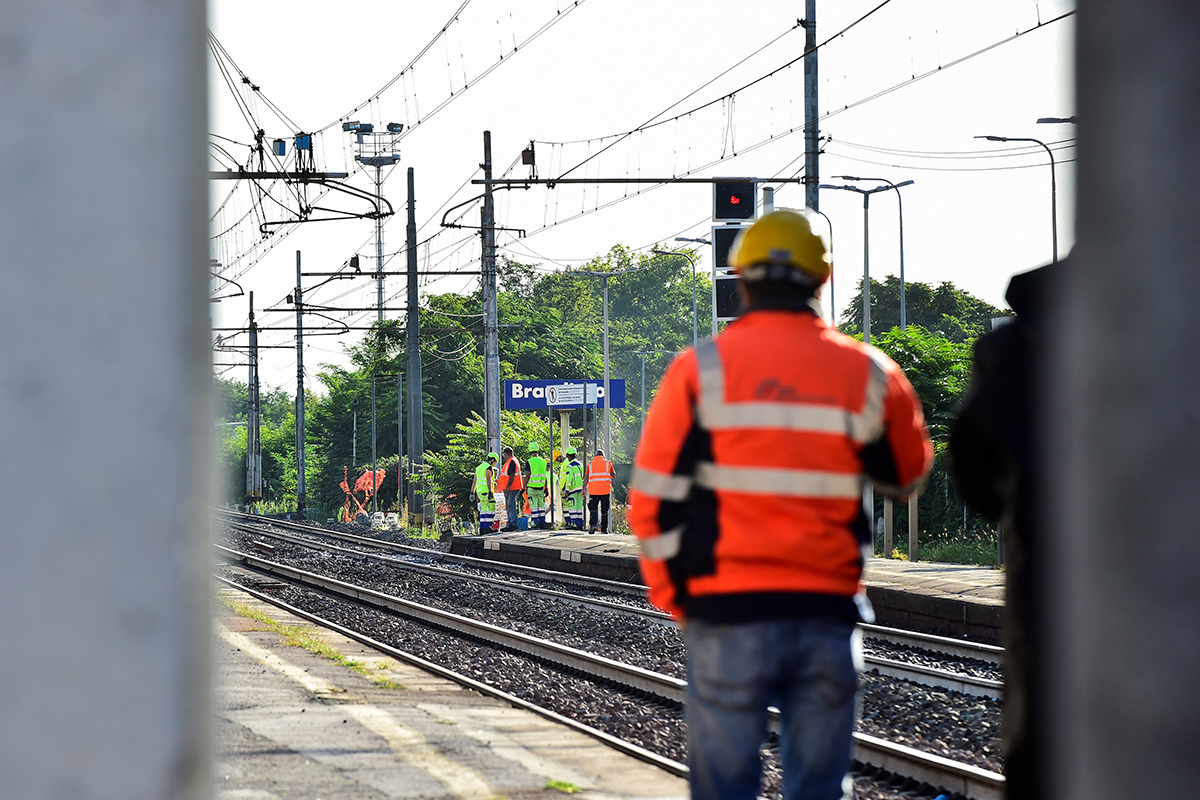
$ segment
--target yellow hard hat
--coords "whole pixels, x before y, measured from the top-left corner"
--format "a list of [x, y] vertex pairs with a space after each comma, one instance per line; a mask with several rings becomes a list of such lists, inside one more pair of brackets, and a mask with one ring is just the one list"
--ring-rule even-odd
[[806, 210], [778, 209], [760, 218], [737, 236], [729, 252], [728, 262], [745, 281], [764, 279], [770, 274], [770, 265], [781, 265], [793, 268], [817, 283], [822, 283], [829, 277], [832, 266], [832, 257], [822, 237], [814, 231]]
[[562, 454], [559, 450], [555, 449], [553, 452], [553, 454], [552, 458], [556, 460], [560, 458]]

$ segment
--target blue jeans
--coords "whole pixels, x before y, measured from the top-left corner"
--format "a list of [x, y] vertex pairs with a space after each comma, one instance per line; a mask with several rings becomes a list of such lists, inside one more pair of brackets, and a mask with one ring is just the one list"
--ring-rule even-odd
[[783, 771], [783, 790], [786, 800], [841, 800], [845, 795], [842, 785], [850, 762], [857, 676], [852, 642], [853, 624], [820, 619], [799, 619], [727, 625], [690, 621], [683, 633], [688, 652], [688, 685], [685, 710], [692, 800], [755, 800], [760, 788], [760, 747], [767, 735], [768, 704], [782, 710], [780, 749]]
[[517, 528], [518, 519], [522, 516], [522, 490], [506, 490], [505, 491], [506, 527]]

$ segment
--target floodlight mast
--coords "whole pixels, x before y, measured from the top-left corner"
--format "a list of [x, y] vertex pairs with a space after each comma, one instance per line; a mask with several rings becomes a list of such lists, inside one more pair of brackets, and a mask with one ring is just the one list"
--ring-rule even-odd
[[392, 166], [400, 160], [399, 154], [395, 152], [398, 137], [404, 126], [400, 123], [387, 123], [384, 131], [375, 132], [373, 124], [354, 121], [343, 123], [343, 131], [354, 133], [360, 153], [355, 156], [355, 160], [365, 165], [375, 167], [376, 207], [375, 218], [376, 222], [377, 288], [377, 319], [382, 323], [384, 308], [383, 227], [382, 195], [381, 188], [383, 167]]

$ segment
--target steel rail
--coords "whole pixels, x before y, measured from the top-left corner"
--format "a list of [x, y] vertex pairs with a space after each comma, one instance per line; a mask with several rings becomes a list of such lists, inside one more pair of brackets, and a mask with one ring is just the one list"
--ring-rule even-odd
[[[530, 594], [554, 599], [571, 604], [644, 619], [665, 626], [675, 626], [671, 616], [656, 610], [638, 608], [595, 598], [587, 598], [553, 590], [519, 584], [506, 580], [462, 573], [441, 567], [405, 561], [391, 556], [368, 553], [303, 539], [283, 533], [263, 530], [240, 523], [230, 523], [234, 529], [310, 548], [318, 547], [329, 551], [366, 559], [374, 562], [454, 580], [467, 580], [488, 585], [519, 594]], [[378, 543], [363, 543], [367, 546], [379, 547]]]
[[688, 767], [637, 745], [522, 699], [486, 684], [414, 655], [387, 645], [355, 631], [219, 576], [214, 576], [218, 580], [261, 601], [277, 606], [291, 614], [331, 630], [398, 660], [473, 690], [531, 712], [593, 738], [619, 751], [681, 777], [688, 776]]
[[[277, 531], [266, 530], [241, 523], [230, 523], [238, 530], [284, 541], [303, 547], [318, 547], [403, 569], [408, 569], [451, 579], [469, 580], [494, 586], [503, 590], [552, 598], [571, 604], [644, 619], [654, 623], [670, 626], [675, 625], [670, 616], [657, 610], [636, 608], [598, 599], [583, 598], [557, 591], [521, 585], [502, 580], [460, 573], [438, 567], [401, 561], [394, 558], [341, 548], [331, 545], [302, 540]], [[900, 679], [921, 685], [995, 699], [1003, 699], [1003, 682], [872, 655], [864, 655], [864, 664], [883, 676]], [[389, 550], [404, 548], [403, 552], [416, 552], [423, 555], [431, 551], [338, 532], [319, 531], [318, 535]], [[961, 644], [955, 640], [925, 635], [906, 641], [904, 636], [885, 628], [863, 625], [874, 637], [897, 643], [927, 647], [927, 640], [941, 640], [957, 646]], [[969, 648], [958, 646], [959, 651], [969, 652]], [[887, 636], [880, 636], [877, 631], [889, 632]], [[489, 567], [497, 562], [484, 561]]]
[[[996, 773], [857, 732], [853, 736], [852, 757], [859, 762], [958, 793], [972, 800], [1004, 800], [1004, 777]], [[218, 576], [220, 580], [258, 598], [413, 665], [569, 726], [633, 756], [657, 765], [677, 775], [687, 776], [687, 767], [638, 746], [597, 730], [429, 662], [377, 642], [363, 635]], [[322, 589], [372, 603], [371, 595], [394, 602], [406, 616], [415, 604], [307, 573], [217, 546], [218, 551], [228, 560], [302, 583], [309, 577]], [[491, 638], [479, 632], [501, 630], [484, 623], [474, 623], [469, 634], [478, 638]], [[454, 617], [434, 609], [428, 609], [434, 618]], [[618, 663], [585, 654], [585, 661]], [[657, 676], [665, 680], [663, 685], [684, 683], [668, 676]], [[778, 711], [772, 708], [772, 728], [778, 728]], [[642, 673], [648, 672], [628, 665], [617, 665]], [[589, 666], [574, 666], [592, 675]], [[385, 607], [394, 608], [391, 602], [384, 602]], [[518, 638], [533, 639], [516, 633]]]
[[356, 542], [417, 555], [444, 562], [500, 571], [505, 571], [530, 577], [604, 589], [618, 593], [645, 598], [648, 591], [644, 585], [626, 583], [572, 573], [568, 573], [492, 560], [450, 554], [439, 551], [399, 544], [370, 537], [359, 536], [284, 520], [280, 520], [221, 509], [217, 509], [218, 513], [250, 522], [275, 525], [315, 535]]
[[860, 733], [854, 732], [853, 758], [857, 761], [884, 769], [897, 775], [909, 778], [962, 795], [973, 800], [1004, 800], [1005, 777], [1001, 774]]
[[[561, 582], [592, 586], [631, 595], [645, 597], [647, 593], [645, 586], [614, 581], [514, 564], [506, 562], [455, 555], [312, 526], [224, 509], [217, 509], [218, 513], [250, 522], [275, 525], [314, 535], [357, 542], [381, 548], [421, 555], [435, 560]], [[1004, 648], [981, 643], [869, 624], [859, 624], [865, 634], [875, 638], [897, 644], [912, 646], [959, 657], [973, 658], [999, 665], [1003, 658]]]
[[859, 624], [865, 633], [877, 639], [897, 644], [917, 647], [963, 658], [972, 658], [988, 662], [998, 666], [1003, 662], [1004, 647], [955, 639], [936, 635], [910, 631], [902, 631], [872, 624]]
[[496, 626], [288, 566], [214, 544], [219, 555], [232, 563], [240, 563], [258, 570], [331, 593], [379, 607], [531, 656], [574, 669], [678, 703], [683, 702], [686, 684], [683, 680], [619, 662], [560, 644]]

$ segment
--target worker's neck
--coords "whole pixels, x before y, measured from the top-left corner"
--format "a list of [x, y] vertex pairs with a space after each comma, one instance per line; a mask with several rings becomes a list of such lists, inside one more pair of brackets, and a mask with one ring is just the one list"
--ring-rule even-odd
[[801, 297], [784, 295], [756, 298], [747, 304], [746, 313], [758, 310], [783, 310], [813, 313], [820, 317], [822, 312], [818, 301], [813, 296]]

